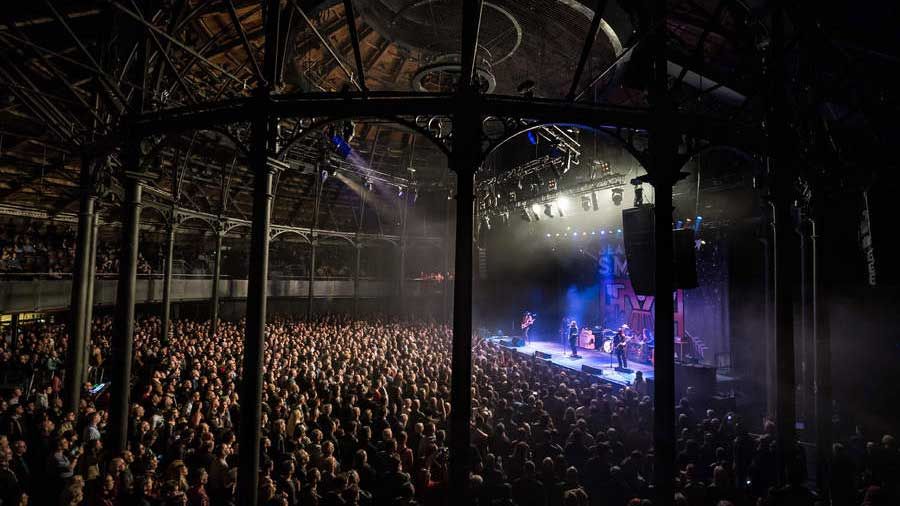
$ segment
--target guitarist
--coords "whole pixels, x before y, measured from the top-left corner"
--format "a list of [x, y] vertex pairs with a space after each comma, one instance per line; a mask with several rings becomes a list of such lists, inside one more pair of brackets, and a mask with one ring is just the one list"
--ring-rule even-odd
[[568, 339], [572, 358], [580, 358], [577, 352], [577, 342], [579, 331], [576, 321], [572, 320], [568, 329]]
[[535, 322], [535, 316], [532, 312], [526, 311], [522, 319], [521, 326], [522, 331], [523, 329], [523, 339], [527, 344], [529, 341], [529, 336], [528, 338], [529, 331]]
[[617, 357], [619, 368], [627, 368], [627, 345], [631, 338], [626, 337], [625, 332], [628, 328], [627, 324], [623, 324], [618, 330], [614, 336], [613, 341], [614, 346], [613, 351]]

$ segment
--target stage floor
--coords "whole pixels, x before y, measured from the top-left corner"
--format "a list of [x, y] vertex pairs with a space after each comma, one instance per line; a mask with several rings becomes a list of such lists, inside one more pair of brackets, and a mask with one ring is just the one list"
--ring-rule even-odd
[[651, 380], [654, 375], [652, 365], [629, 361], [628, 366], [633, 372], [629, 373], [620, 372], [615, 369], [617, 361], [615, 356], [601, 351], [584, 349], [579, 349], [578, 353], [581, 358], [570, 358], [568, 347], [557, 342], [541, 341], [536, 341], [517, 348], [507, 348], [529, 357], [533, 357], [535, 350], [552, 355], [550, 361], [554, 364], [562, 367], [580, 372], [583, 364], [602, 370], [602, 379], [621, 386], [629, 386], [634, 379], [634, 371], [642, 371], [646, 380]]

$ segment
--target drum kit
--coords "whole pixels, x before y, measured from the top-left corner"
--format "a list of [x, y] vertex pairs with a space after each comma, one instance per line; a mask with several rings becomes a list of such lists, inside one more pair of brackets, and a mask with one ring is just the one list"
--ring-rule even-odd
[[[628, 341], [628, 359], [641, 362], [652, 362], [653, 349], [652, 338], [648, 341], [647, 336], [643, 336], [633, 331], [626, 323], [619, 328]], [[601, 350], [605, 353], [613, 353], [614, 349], [614, 339], [617, 331], [609, 328], [598, 328], [595, 333], [596, 339], [596, 349]], [[639, 337], [644, 337], [644, 339], [639, 339]]]

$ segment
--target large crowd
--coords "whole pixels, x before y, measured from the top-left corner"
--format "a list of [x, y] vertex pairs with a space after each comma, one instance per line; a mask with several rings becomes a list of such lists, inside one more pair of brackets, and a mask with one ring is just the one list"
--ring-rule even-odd
[[[72, 272], [75, 255], [75, 230], [72, 224], [36, 221], [24, 223], [18, 222], [9, 222], [0, 227], [0, 273], [15, 274], [40, 274], [52, 277], [61, 277]], [[96, 272], [100, 274], [114, 274], [119, 272], [119, 249], [116, 244], [98, 240], [96, 263]], [[153, 273], [150, 263], [139, 252], [138, 265], [138, 273], [143, 275]]]
[[[6, 391], [0, 400], [0, 505], [182, 505], [235, 504], [236, 471], [241, 452], [238, 439], [243, 322], [223, 322], [216, 336], [209, 338], [207, 322], [175, 321], [170, 335], [162, 336], [158, 318], [140, 320], [135, 332], [134, 376], [127, 451], [111, 455], [105, 448], [108, 390], [93, 393], [88, 383], [77, 413], [64, 412], [61, 379], [67, 339], [64, 325], [23, 326], [14, 351], [4, 338], [0, 368], [27, 370], [33, 377], [30, 387]], [[450, 330], [444, 325], [377, 319], [358, 321], [333, 316], [307, 322], [278, 317], [268, 324], [263, 385], [260, 484], [262, 505], [447, 505]], [[615, 388], [592, 377], [526, 359], [478, 339], [473, 352], [472, 470], [467, 503], [488, 506], [647, 506], [653, 490], [652, 405], [647, 383], [638, 377], [630, 387]], [[774, 424], [766, 424], [761, 434], [751, 434], [738, 415], [705, 409], [688, 391], [678, 404], [677, 506], [814, 505], [817, 497], [804, 486], [806, 472], [800, 460], [790, 468], [790, 485], [775, 488]], [[861, 433], [834, 448], [834, 466], [830, 488], [834, 505], [896, 505], [900, 455], [892, 436], [871, 442]], [[90, 364], [94, 373], [102, 369], [110, 351], [111, 320], [102, 318], [93, 321]]]

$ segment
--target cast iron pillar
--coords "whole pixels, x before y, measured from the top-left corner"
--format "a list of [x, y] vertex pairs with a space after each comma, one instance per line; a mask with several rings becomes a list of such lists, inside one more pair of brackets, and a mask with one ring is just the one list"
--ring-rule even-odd
[[87, 154], [83, 154], [81, 162], [81, 195], [75, 257], [71, 291], [69, 337], [64, 398], [66, 411], [77, 412], [80, 401], [81, 389], [84, 372], [86, 341], [85, 334], [87, 313], [90, 266], [91, 232], [96, 198], [92, 188], [92, 161]]
[[359, 318], [359, 299], [360, 277], [361, 258], [362, 246], [359, 242], [355, 242], [355, 254], [354, 285], [354, 293], [353, 310], [354, 318]]
[[405, 285], [406, 271], [405, 267], [407, 255], [407, 246], [405, 238], [401, 236], [401, 241], [399, 246], [400, 252], [399, 258], [398, 275], [399, 280], [398, 285], [398, 303], [397, 307], [400, 315], [403, 315], [406, 308], [405, 299]]
[[318, 227], [319, 220], [321, 196], [323, 191], [326, 171], [322, 169], [317, 176], [315, 188], [316, 195], [314, 207], [314, 212], [312, 229], [310, 243], [310, 253], [308, 295], [307, 320], [311, 320], [313, 312], [316, 259], [316, 255], [318, 243], [318, 235], [316, 231]]
[[274, 195], [272, 190], [275, 168], [267, 162], [269, 150], [274, 146], [275, 125], [263, 112], [254, 122], [253, 126], [250, 162], [254, 178], [251, 241], [246, 309], [246, 327], [244, 341], [244, 360], [241, 379], [240, 402], [240, 453], [238, 485], [238, 504], [256, 505], [258, 500], [258, 480], [260, 456], [261, 400], [265, 336], [271, 211]]
[[473, 259], [474, 177], [480, 158], [480, 118], [476, 110], [478, 95], [469, 87], [461, 94], [459, 112], [454, 117], [454, 132], [451, 165], [457, 176], [457, 193], [455, 273], [451, 375], [450, 458], [450, 504], [468, 504], [469, 475], [471, 468], [470, 422], [472, 394], [472, 295]]
[[[84, 336], [85, 334], [85, 354], [83, 360], [83, 370], [86, 374], [89, 364], [91, 344], [93, 313], [94, 297], [96, 273], [96, 256], [100, 216], [99, 209], [95, 208], [94, 213], [92, 218], [91, 231], [88, 280], [86, 312]], [[84, 375], [81, 380], [82, 385], [87, 379]]]
[[406, 263], [407, 253], [407, 241], [408, 219], [409, 203], [408, 196], [405, 192], [400, 202], [400, 214], [401, 224], [399, 248], [398, 282], [397, 293], [398, 298], [397, 305], [398, 314], [403, 315], [406, 307], [404, 298], [405, 294]]
[[[124, 200], [121, 205], [122, 213], [122, 230], [116, 303], [113, 322], [112, 351], [111, 355], [110, 418], [107, 447], [111, 455], [115, 455], [126, 448], [129, 418], [130, 386], [133, 352], [137, 265], [139, 241], [139, 227], [142, 203], [142, 176], [135, 173], [126, 173], [123, 181], [125, 188]], [[127, 167], [136, 167], [138, 159], [136, 144], [125, 148], [129, 162]]]
[[793, 464], [796, 457], [795, 443], [796, 387], [795, 369], [793, 295], [797, 256], [796, 252], [792, 212], [793, 180], [792, 132], [790, 127], [787, 107], [785, 64], [785, 26], [782, 2], [776, 2], [772, 14], [772, 25], [771, 40], [766, 68], [768, 72], [767, 81], [770, 85], [767, 118], [767, 132], [771, 158], [774, 162], [774, 215], [775, 237], [774, 247], [775, 279], [775, 309], [776, 331], [775, 338], [777, 391], [776, 398], [777, 453], [778, 471], [782, 484], [785, 480], [787, 467]]
[[171, 218], [168, 224], [167, 230], [166, 249], [166, 256], [164, 270], [163, 291], [162, 298], [161, 319], [160, 338], [162, 343], [167, 344], [169, 336], [169, 328], [171, 325], [171, 289], [173, 270], [174, 249], [176, 233], [176, 222], [173, 208]]
[[651, 71], [648, 94], [652, 114], [649, 146], [650, 173], [654, 187], [655, 212], [654, 221], [655, 266], [654, 329], [656, 336], [654, 379], [654, 439], [655, 461], [654, 468], [655, 504], [670, 504], [674, 498], [675, 459], [675, 407], [673, 270], [672, 209], [672, 186], [677, 165], [677, 140], [673, 131], [672, 107], [667, 86], [666, 32], [666, 0], [656, 0], [651, 10], [650, 21], [646, 29], [653, 31], [651, 38]]
[[316, 257], [318, 242], [317, 234], [314, 229], [310, 243], [310, 251], [308, 291], [307, 297], [308, 301], [307, 312], [307, 319], [311, 321], [313, 312], [314, 290], [315, 280]]
[[828, 504], [832, 454], [831, 449], [833, 441], [832, 407], [831, 353], [830, 326], [827, 309], [829, 302], [829, 285], [825, 277], [826, 273], [817, 226], [821, 226], [821, 218], [817, 220], [810, 220], [811, 234], [810, 240], [812, 268], [811, 273], [812, 323], [812, 335], [814, 346], [815, 381], [814, 386], [814, 408], [815, 412], [817, 461], [816, 480], [825, 503]]
[[452, 227], [453, 227], [451, 218], [454, 214], [452, 193], [448, 193], [447, 205], [446, 205], [444, 241], [445, 249], [445, 253], [443, 257], [443, 275], [444, 277], [442, 289], [442, 314], [444, 324], [450, 321], [451, 306], [452, 308], [451, 290], [453, 283], [450, 277], [450, 269], [452, 250]]
[[213, 268], [213, 273], [211, 295], [211, 312], [209, 334], [211, 338], [215, 336], [218, 330], [219, 320], [219, 290], [221, 266], [222, 246], [224, 231], [220, 228], [216, 233], [215, 260]]

